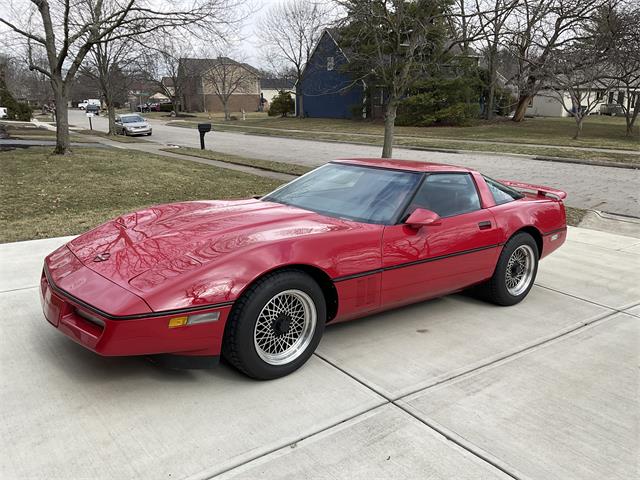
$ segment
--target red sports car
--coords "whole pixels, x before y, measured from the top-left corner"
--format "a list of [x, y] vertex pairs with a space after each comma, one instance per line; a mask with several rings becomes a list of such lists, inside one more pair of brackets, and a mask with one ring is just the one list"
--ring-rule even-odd
[[215, 363], [220, 355], [249, 376], [261, 379], [281, 377], [300, 367], [316, 349], [327, 323], [336, 323], [473, 287], [498, 306], [520, 303], [534, 284], [539, 260], [559, 247], [566, 238], [565, 193], [554, 189], [515, 182], [493, 180], [467, 168], [410, 161], [369, 159], [348, 159], [329, 163], [258, 199], [230, 201], [195, 201], [162, 205], [123, 215], [80, 236], [47, 256], [40, 284], [44, 313], [49, 322], [72, 339], [99, 354], [108, 356], [153, 355], [176, 366], [201, 367]]

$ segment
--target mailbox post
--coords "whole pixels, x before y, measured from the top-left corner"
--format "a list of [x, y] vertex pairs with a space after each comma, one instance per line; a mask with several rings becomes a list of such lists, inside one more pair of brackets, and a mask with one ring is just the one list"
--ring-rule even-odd
[[201, 150], [205, 150], [205, 143], [204, 141], [205, 133], [212, 131], [212, 127], [211, 123], [198, 123], [198, 128], [200, 136], [200, 142]]

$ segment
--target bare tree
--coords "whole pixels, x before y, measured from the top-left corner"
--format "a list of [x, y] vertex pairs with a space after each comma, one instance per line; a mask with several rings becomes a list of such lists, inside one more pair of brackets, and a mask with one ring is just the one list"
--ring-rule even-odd
[[518, 59], [519, 69], [517, 78], [519, 97], [513, 120], [518, 122], [523, 120], [528, 106], [532, 98], [548, 81], [549, 62], [553, 60], [555, 53], [569, 45], [582, 39], [581, 35], [585, 33], [582, 27], [607, 0], [520, 0], [514, 10], [513, 21], [509, 21], [509, 48], [513, 56]]
[[640, 3], [633, 1], [624, 1], [615, 6], [610, 6], [604, 10], [597, 20], [598, 33], [596, 39], [599, 43], [608, 42], [611, 46], [603, 60], [607, 66], [607, 78], [612, 81], [615, 89], [623, 93], [614, 99], [620, 106], [625, 116], [626, 126], [626, 133], [629, 137], [633, 134], [634, 126], [640, 112]]
[[366, 79], [385, 89], [384, 136], [382, 158], [389, 158], [392, 154], [395, 124], [398, 105], [416, 79], [428, 72], [429, 67], [441, 58], [442, 46], [449, 30], [449, 20], [446, 13], [450, 3], [446, 0], [418, 0], [411, 2], [403, 0], [344, 0], [339, 2], [347, 13], [341, 24], [341, 44], [349, 50], [349, 67], [358, 79]]
[[[241, 0], [175, 0], [171, 2], [150, 0], [30, 0], [30, 6], [26, 10], [12, 3], [7, 9], [12, 13], [10, 18], [0, 17], [0, 22], [10, 28], [13, 33], [26, 41], [27, 52], [31, 67], [49, 78], [56, 104], [57, 135], [55, 153], [65, 154], [70, 152], [69, 129], [67, 108], [69, 88], [91, 49], [108, 38], [113, 41], [179, 25], [200, 24], [214, 30], [228, 26], [234, 8]], [[36, 54], [44, 51], [49, 64], [43, 67], [32, 61]]]
[[[29, 70], [28, 65], [22, 57], [15, 55], [0, 56], [0, 69], [4, 73], [7, 86], [15, 98], [19, 100], [25, 100], [30, 103], [35, 102], [44, 110], [50, 101], [52, 96], [47, 78], [36, 70]], [[41, 65], [46, 65], [46, 58], [34, 58], [35, 62]]]
[[184, 93], [187, 86], [187, 76], [181, 66], [180, 59], [187, 58], [193, 55], [193, 47], [192, 40], [184, 37], [181, 32], [175, 31], [169, 35], [155, 36], [144, 43], [143, 48], [143, 54], [140, 60], [141, 69], [145, 71], [157, 85], [164, 95], [171, 99], [174, 111], [178, 114], [184, 109], [183, 102]]
[[247, 93], [254, 93], [259, 90], [256, 84], [259, 80], [259, 72], [249, 65], [232, 59], [226, 56], [219, 56], [206, 62], [200, 76], [203, 99], [208, 92], [213, 93], [222, 103], [225, 121], [230, 119], [230, 112], [229, 107], [232, 96]]
[[272, 5], [260, 19], [257, 27], [256, 36], [260, 39], [264, 49], [265, 58], [273, 70], [279, 72], [291, 72], [296, 83], [296, 95], [298, 103], [298, 116], [302, 117], [304, 111], [302, 103], [303, 99], [302, 84], [301, 80], [303, 71], [322, 33], [333, 18], [332, 10], [326, 2], [306, 0], [286, 0]]
[[111, 40], [111, 34], [105, 37], [104, 41], [94, 44], [88, 57], [88, 66], [82, 68], [82, 72], [95, 78], [99, 85], [107, 109], [109, 125], [109, 135], [115, 135], [115, 99], [126, 95], [133, 76], [127, 71], [136, 61], [140, 53], [136, 48], [137, 45], [130, 36]]
[[606, 46], [601, 47], [593, 43], [592, 45], [581, 45], [556, 51], [555, 57], [550, 63], [553, 68], [553, 73], [547, 74], [551, 86], [550, 90], [568, 114], [573, 117], [576, 123], [576, 131], [573, 139], [581, 138], [584, 120], [602, 103], [612, 83], [606, 77], [607, 66], [603, 59], [602, 49], [606, 49]]
[[503, 38], [507, 24], [519, 0], [475, 0], [475, 12], [477, 17], [477, 21], [481, 32], [479, 42], [482, 46], [482, 50], [485, 56], [487, 65], [487, 83], [488, 91], [485, 116], [490, 121], [494, 115], [495, 98], [498, 76], [497, 68], [499, 61], [498, 54], [503, 42]]

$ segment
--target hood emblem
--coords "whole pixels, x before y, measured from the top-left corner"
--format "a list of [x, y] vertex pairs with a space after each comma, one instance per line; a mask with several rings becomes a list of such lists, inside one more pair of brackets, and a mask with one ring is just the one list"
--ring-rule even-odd
[[93, 260], [95, 262], [102, 262], [108, 260], [110, 257], [110, 253], [108, 252], [103, 252], [105, 253], [101, 253], [95, 256]]

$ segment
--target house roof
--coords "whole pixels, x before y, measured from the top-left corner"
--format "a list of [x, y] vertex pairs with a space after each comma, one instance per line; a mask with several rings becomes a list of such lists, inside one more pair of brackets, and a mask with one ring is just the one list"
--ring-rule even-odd
[[243, 67], [258, 77], [261, 75], [260, 71], [254, 67], [246, 63], [239, 62], [228, 57], [219, 57], [215, 58], [179, 58], [179, 67], [184, 71], [187, 76], [199, 76], [206, 71], [217, 65], [237, 65]]
[[[318, 39], [309, 57], [309, 61], [305, 64], [301, 74], [301, 78], [305, 76], [308, 67], [311, 60], [314, 56], [321, 42], [325, 35], [328, 36], [347, 61], [349, 63], [349, 59], [344, 49], [340, 46], [339, 42], [341, 38], [340, 30], [336, 28], [326, 28], [322, 33]], [[366, 87], [364, 80], [361, 80], [364, 87]], [[294, 86], [298, 84], [298, 80], [295, 80]]]
[[285, 90], [294, 88], [294, 81], [290, 79], [286, 78], [260, 78], [260, 85], [261, 89], [271, 89], [276, 90], [285, 89]]

